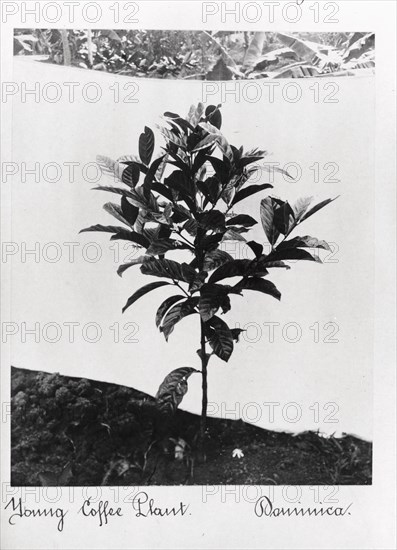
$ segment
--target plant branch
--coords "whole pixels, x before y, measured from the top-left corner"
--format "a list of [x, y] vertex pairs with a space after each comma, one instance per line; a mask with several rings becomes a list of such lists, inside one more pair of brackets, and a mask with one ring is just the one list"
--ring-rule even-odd
[[191, 297], [187, 291], [175, 280], [173, 280], [173, 284], [176, 286], [189, 298]]
[[177, 230], [178, 235], [184, 240], [186, 244], [187, 244], [192, 248], [190, 249], [194, 250], [194, 247], [192, 242], [191, 242], [182, 235], [182, 230]]

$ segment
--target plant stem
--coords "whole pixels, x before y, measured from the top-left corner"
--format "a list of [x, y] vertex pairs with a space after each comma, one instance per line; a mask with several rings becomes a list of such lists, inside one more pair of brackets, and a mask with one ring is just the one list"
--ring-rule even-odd
[[200, 322], [201, 328], [201, 352], [202, 374], [202, 407], [200, 427], [200, 446], [202, 451], [204, 448], [204, 443], [206, 432], [207, 407], [208, 403], [207, 384], [207, 372], [208, 358], [206, 352], [205, 328], [203, 320], [201, 318]]

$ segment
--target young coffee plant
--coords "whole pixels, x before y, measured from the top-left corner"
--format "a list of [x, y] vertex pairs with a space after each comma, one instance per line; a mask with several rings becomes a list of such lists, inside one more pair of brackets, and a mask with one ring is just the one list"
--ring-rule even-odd
[[[263, 196], [273, 186], [267, 183], [253, 184], [249, 180], [259, 168], [257, 164], [267, 153], [258, 149], [247, 150], [230, 145], [220, 130], [222, 121], [220, 106], [204, 106], [200, 102], [197, 107], [192, 106], [186, 118], [170, 112], [163, 113], [168, 127], [158, 127], [165, 140], [161, 155], [153, 160], [154, 132], [146, 126], [139, 139], [139, 156], [122, 157], [115, 162], [106, 157], [97, 157], [103, 173], [116, 178], [117, 186], [100, 186], [95, 188], [120, 196], [120, 202], [107, 202], [103, 208], [123, 225], [112, 226], [95, 225], [82, 230], [112, 233], [111, 240], [125, 240], [141, 251], [136, 258], [117, 269], [120, 276], [128, 269], [139, 265], [142, 273], [159, 279], [140, 287], [127, 300], [123, 312], [146, 294], [161, 287], [175, 291], [159, 305], [154, 321], [167, 342], [177, 323], [189, 315], [197, 316], [200, 347], [197, 351], [201, 361], [202, 391], [202, 405], [200, 439], [204, 440], [206, 429], [207, 405], [207, 367], [212, 354], [228, 362], [242, 329], [232, 328], [220, 317], [231, 309], [231, 295], [242, 295], [247, 291], [256, 291], [279, 300], [282, 294], [267, 277], [273, 269], [290, 269], [287, 260], [306, 260], [320, 262], [318, 255], [313, 255], [308, 249], [329, 249], [327, 242], [308, 236], [291, 236], [292, 232], [307, 219], [334, 200], [329, 199], [312, 206], [312, 198], [303, 198], [293, 204], [272, 196]], [[172, 372], [160, 387], [157, 397], [162, 405], [169, 404], [174, 411], [187, 391], [187, 378], [197, 370], [191, 367], [183, 367]], [[260, 221], [270, 247], [265, 254], [262, 244], [249, 239], [247, 235], [258, 220], [240, 211], [242, 202], [259, 193], [262, 197], [259, 207]], [[249, 247], [251, 259], [235, 259], [223, 249], [225, 241], [239, 241]], [[169, 257], [182, 250], [187, 260], [182, 262]]]

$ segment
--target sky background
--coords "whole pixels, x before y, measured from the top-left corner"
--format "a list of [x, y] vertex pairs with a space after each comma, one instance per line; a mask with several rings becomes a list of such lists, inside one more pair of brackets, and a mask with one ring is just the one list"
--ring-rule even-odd
[[[313, 195], [316, 202], [338, 195], [342, 197], [308, 220], [297, 234], [311, 235], [337, 244], [336, 253], [322, 265], [304, 261], [270, 277], [282, 293], [281, 303], [270, 297], [254, 293], [232, 299], [233, 309], [224, 319], [232, 326], [250, 327], [227, 364], [214, 357], [209, 366], [209, 411], [217, 416], [242, 417], [268, 429], [298, 431], [317, 428], [327, 433], [353, 433], [371, 440], [372, 434], [373, 292], [374, 279], [373, 218], [374, 200], [374, 78], [299, 80], [302, 98], [295, 103], [287, 102], [281, 94], [289, 80], [280, 80], [272, 103], [264, 86], [255, 103], [243, 99], [261, 88], [243, 89], [245, 82], [228, 82], [227, 87], [237, 93], [221, 99], [221, 83], [214, 83], [218, 93], [208, 97], [207, 103], [222, 103], [223, 133], [233, 145], [267, 149], [269, 161], [300, 164], [303, 178], [291, 184], [280, 175], [275, 176], [273, 194], [292, 202], [302, 196]], [[159, 304], [171, 291], [154, 290], [123, 315], [120, 309], [136, 288], [155, 279], [141, 275], [138, 268], [131, 268], [121, 280], [116, 273], [117, 266], [128, 258], [126, 250], [111, 246], [106, 234], [77, 234], [80, 229], [95, 223], [113, 224], [114, 220], [101, 207], [106, 202], [115, 200], [115, 196], [90, 190], [95, 184], [85, 180], [81, 170], [99, 154], [114, 158], [137, 152], [138, 137], [146, 124], [154, 129], [165, 110], [186, 114], [191, 103], [202, 101], [204, 82], [188, 81], [138, 80], [137, 104], [123, 101], [134, 88], [122, 88], [130, 82], [129, 78], [81, 70], [41, 64], [28, 58], [14, 58], [14, 80], [30, 89], [39, 81], [42, 93], [40, 102], [14, 95], [12, 156], [19, 167], [12, 186], [10, 241], [15, 242], [11, 265], [11, 290], [8, 319], [18, 324], [18, 332], [10, 337], [12, 366], [84, 377], [127, 385], [153, 395], [170, 370], [186, 365], [198, 367], [198, 320], [195, 315], [179, 323], [167, 344], [154, 325], [154, 315]], [[48, 182], [55, 172], [43, 173], [38, 184], [28, 175], [23, 183], [20, 162], [30, 168], [37, 161], [42, 169], [48, 163], [56, 163], [65, 169], [59, 182]], [[182, 408], [196, 413], [200, 411], [201, 379], [192, 375]], [[330, 170], [320, 172], [320, 182], [315, 182], [311, 166], [315, 164], [338, 163], [340, 182], [323, 182]], [[43, 100], [43, 85], [56, 81], [63, 92], [62, 100], [52, 103]], [[94, 104], [83, 100], [81, 90], [85, 83], [94, 83], [101, 88], [101, 99]], [[102, 334], [96, 344], [84, 341], [83, 328], [88, 322], [100, 325]], [[320, 99], [336, 90], [337, 103], [314, 102], [314, 82], [319, 84]], [[59, 342], [49, 343], [55, 332], [43, 333], [45, 323], [56, 323], [63, 329]], [[259, 194], [245, 203], [245, 210], [259, 220]], [[39, 343], [29, 334], [23, 343], [21, 323], [30, 328], [39, 322]], [[295, 333], [292, 326], [284, 339], [281, 332], [289, 322], [299, 325], [302, 339], [292, 344]], [[31, 255], [23, 258], [23, 242], [29, 250], [38, 242], [39, 262]], [[66, 82], [77, 82], [75, 102], [69, 102]], [[73, 181], [69, 181], [67, 162], [78, 163]], [[78, 323], [72, 344], [65, 323]], [[272, 344], [264, 323], [277, 323]], [[260, 225], [251, 233], [254, 239], [265, 241]], [[57, 251], [47, 243], [58, 243], [59, 261], [47, 261]], [[74, 260], [70, 262], [69, 247], [62, 243], [74, 243]], [[269, 402], [276, 403], [273, 420], [269, 414]], [[98, 251], [102, 253], [97, 262], [86, 261]], [[297, 423], [288, 420], [297, 411], [302, 415]], [[116, 87], [120, 90], [120, 102], [113, 101]], [[319, 327], [319, 342], [315, 341], [313, 326]], [[120, 342], [115, 342], [115, 328], [119, 327]], [[129, 335], [138, 342], [122, 342]], [[327, 336], [339, 342], [324, 342]], [[92, 241], [98, 246], [84, 249]]]

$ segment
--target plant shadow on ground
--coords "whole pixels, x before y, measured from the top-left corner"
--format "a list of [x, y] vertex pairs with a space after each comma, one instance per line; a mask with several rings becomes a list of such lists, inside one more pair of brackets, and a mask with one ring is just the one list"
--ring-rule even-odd
[[[205, 462], [196, 455], [195, 440], [200, 428], [200, 416], [180, 410], [173, 416], [161, 414], [155, 407], [153, 398], [132, 388], [90, 380], [21, 369], [11, 368], [11, 485], [17, 486], [57, 485], [82, 486], [109, 485], [203, 485], [207, 484], [300, 485], [367, 485], [372, 483], [372, 444], [350, 435], [339, 438], [325, 438], [314, 432], [306, 432], [296, 435], [262, 429], [239, 420], [209, 418]], [[243, 449], [244, 458], [232, 457], [235, 448]]]

